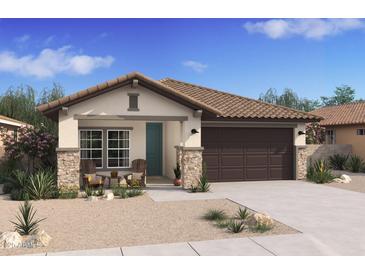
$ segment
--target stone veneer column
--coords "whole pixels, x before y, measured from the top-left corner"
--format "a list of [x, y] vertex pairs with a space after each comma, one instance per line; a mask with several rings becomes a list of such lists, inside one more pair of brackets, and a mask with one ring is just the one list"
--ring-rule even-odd
[[58, 187], [65, 185], [75, 185], [80, 186], [80, 153], [78, 148], [56, 148], [57, 156], [57, 181]]
[[307, 155], [306, 146], [296, 146], [296, 179], [306, 179], [307, 171]]
[[202, 173], [203, 158], [202, 157], [203, 147], [190, 147], [176, 146], [177, 154], [177, 162], [179, 162], [181, 166], [182, 174], [183, 186], [186, 190], [193, 186], [197, 186], [199, 180]]

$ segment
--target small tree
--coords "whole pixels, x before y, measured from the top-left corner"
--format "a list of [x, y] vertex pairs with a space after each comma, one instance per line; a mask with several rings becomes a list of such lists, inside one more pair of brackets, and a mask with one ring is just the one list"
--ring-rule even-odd
[[306, 129], [306, 143], [309, 144], [320, 144], [324, 143], [325, 139], [325, 128], [320, 126], [318, 122], [314, 122], [314, 123], [307, 124]]
[[10, 159], [18, 160], [27, 159], [27, 169], [29, 173], [32, 173], [35, 167], [36, 161], [38, 159], [45, 165], [49, 165], [50, 154], [53, 156], [57, 142], [55, 136], [51, 134], [46, 132], [44, 129], [27, 126], [18, 129], [17, 134], [9, 134], [5, 129], [1, 130], [0, 136], [2, 138], [5, 149], [6, 156]]

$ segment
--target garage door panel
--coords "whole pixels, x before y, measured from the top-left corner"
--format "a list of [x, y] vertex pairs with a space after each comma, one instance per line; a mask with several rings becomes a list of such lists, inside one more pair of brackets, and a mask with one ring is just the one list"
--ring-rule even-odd
[[247, 180], [267, 180], [268, 178], [267, 173], [268, 175], [268, 169], [264, 167], [247, 167], [246, 170], [246, 176]]
[[221, 170], [221, 177], [225, 178], [225, 180], [232, 180], [230, 181], [240, 180], [241, 177], [242, 179], [244, 175], [243, 173], [243, 169], [241, 168], [225, 168]]
[[224, 128], [208, 128], [202, 127], [202, 145], [205, 149], [203, 153], [204, 160], [207, 165], [208, 180], [221, 182], [228, 181], [261, 180], [268, 180], [291, 179], [293, 176], [293, 129], [291, 128]]
[[244, 163], [242, 155], [226, 155], [222, 154], [221, 157], [221, 161], [220, 163], [222, 167], [242, 167]]
[[258, 166], [267, 165], [268, 163], [268, 158], [266, 154], [262, 154], [264, 155], [246, 155], [246, 166]]

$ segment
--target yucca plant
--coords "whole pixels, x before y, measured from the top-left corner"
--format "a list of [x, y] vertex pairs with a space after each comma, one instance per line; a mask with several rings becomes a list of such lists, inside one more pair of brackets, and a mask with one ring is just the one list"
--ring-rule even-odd
[[362, 159], [358, 156], [357, 155], [353, 155], [349, 158], [347, 166], [350, 171], [356, 173], [360, 172], [364, 167], [364, 163]]
[[39, 200], [40, 199], [47, 199], [51, 197], [56, 188], [56, 177], [54, 172], [50, 170], [42, 170], [37, 172], [29, 177], [29, 183], [26, 188], [27, 191], [31, 199]]
[[332, 169], [339, 170], [344, 170], [346, 166], [346, 163], [349, 157], [349, 155], [335, 154], [329, 157], [329, 164]]
[[209, 209], [203, 216], [204, 219], [212, 221], [217, 221], [226, 219], [227, 217], [226, 213], [222, 210], [214, 209]]
[[313, 165], [311, 161], [309, 168], [308, 166], [307, 175], [307, 179], [311, 181], [316, 183], [321, 184], [327, 183], [331, 181], [335, 178], [332, 174], [327, 164], [324, 160], [316, 160]]
[[243, 210], [240, 206], [237, 212], [235, 217], [238, 219], [242, 220], [242, 221], [246, 220], [249, 216], [250, 214], [247, 208], [245, 207]]
[[232, 219], [228, 222], [227, 229], [228, 231], [232, 233], [237, 233], [241, 232], [244, 228], [244, 222], [242, 220], [238, 220]]
[[210, 182], [209, 184], [206, 172], [206, 165], [204, 164], [203, 163], [202, 174], [200, 177], [200, 179], [198, 185], [198, 190], [201, 192], [208, 192], [210, 189]]
[[20, 215], [19, 212], [16, 217], [17, 221], [15, 222], [11, 221], [11, 222], [15, 227], [15, 231], [16, 231], [21, 235], [28, 235], [36, 233], [38, 230], [38, 224], [42, 221], [46, 219], [47, 218], [39, 219], [35, 219], [35, 215], [37, 211], [33, 209], [33, 206], [26, 200], [23, 204], [19, 206]]

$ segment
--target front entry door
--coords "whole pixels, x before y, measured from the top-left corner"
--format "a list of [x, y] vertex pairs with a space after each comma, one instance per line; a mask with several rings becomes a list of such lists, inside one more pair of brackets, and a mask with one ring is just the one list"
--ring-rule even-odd
[[162, 123], [146, 123], [146, 146], [147, 168], [147, 176], [162, 176]]

